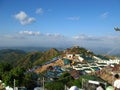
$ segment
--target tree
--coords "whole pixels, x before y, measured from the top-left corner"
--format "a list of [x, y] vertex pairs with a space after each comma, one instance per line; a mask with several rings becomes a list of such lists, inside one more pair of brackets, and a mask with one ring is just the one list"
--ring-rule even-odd
[[11, 86], [12, 88], [13, 84], [14, 78], [16, 81], [16, 86], [20, 86], [22, 82], [22, 78], [24, 77], [24, 72], [25, 72], [24, 68], [18, 67], [11, 69], [10, 71], [3, 74], [2, 77], [3, 82], [7, 85]]
[[0, 79], [2, 79], [2, 75], [7, 72], [8, 72], [12, 69], [12, 65], [8, 63], [0, 63]]
[[2, 75], [2, 79], [6, 86], [8, 85], [12, 87], [13, 87], [13, 82], [14, 78], [11, 72], [7, 72], [9, 73], [5, 73]]
[[71, 81], [72, 80], [73, 80], [72, 76], [67, 72], [66, 72], [62, 74], [59, 78], [60, 81], [67, 85], [67, 83]]
[[54, 82], [50, 82], [46, 84], [45, 83], [45, 88], [47, 88], [47, 90], [64, 90], [64, 86], [63, 82], [58, 81], [56, 82], [55, 80]]
[[32, 89], [36, 86], [37, 82], [37, 79], [38, 77], [36, 73], [32, 72], [30, 73], [26, 73], [22, 83], [24, 86], [28, 88], [28, 90], [34, 90]]

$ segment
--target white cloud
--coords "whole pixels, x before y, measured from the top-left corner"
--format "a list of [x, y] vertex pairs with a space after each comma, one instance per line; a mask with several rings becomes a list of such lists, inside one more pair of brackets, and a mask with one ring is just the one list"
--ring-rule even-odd
[[29, 31], [25, 30], [27, 31], [20, 31], [19, 34], [21, 34], [33, 36], [38, 36], [42, 34], [39, 32]]
[[103, 18], [107, 18], [109, 13], [110, 12], [105, 12], [101, 14], [102, 19]]
[[98, 37], [94, 36], [93, 36], [82, 34], [78, 35], [77, 35], [73, 37], [73, 39], [78, 40], [91, 41], [101, 41], [102, 39]]
[[46, 36], [58, 38], [60, 37], [64, 37], [64, 36], [58, 33], [53, 34], [49, 33], [45, 34]]
[[24, 11], [20, 11], [18, 14], [14, 15], [15, 19], [19, 20], [20, 24], [25, 25], [29, 24], [35, 21], [35, 18], [31, 17], [28, 16]]
[[36, 14], [43, 14], [44, 12], [42, 8], [38, 8], [36, 11]]
[[78, 35], [77, 35], [73, 37], [75, 40], [84, 39], [87, 37], [86, 35], [82, 34]]
[[64, 36], [58, 33], [40, 33], [38, 30], [38, 32], [26, 30], [24, 31], [17, 32], [22, 35], [23, 35], [27, 36], [25, 35], [32, 36], [42, 36], [48, 38], [59, 38], [64, 37]]
[[75, 21], [80, 20], [80, 17], [69, 17], [66, 19]]

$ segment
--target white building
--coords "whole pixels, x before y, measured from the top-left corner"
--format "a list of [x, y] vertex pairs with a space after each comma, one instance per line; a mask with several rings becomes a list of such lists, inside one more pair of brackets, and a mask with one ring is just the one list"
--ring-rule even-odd
[[80, 63], [81, 62], [84, 60], [81, 56], [80, 58], [80, 54], [66, 54], [66, 57], [70, 59], [74, 59], [72, 58], [76, 57]]
[[94, 56], [94, 57], [97, 61], [97, 63], [106, 63], [107, 65], [114, 64], [119, 64], [120, 62], [120, 60], [118, 59], [112, 59], [114, 60], [111, 59], [107, 60], [103, 60], [98, 57]]

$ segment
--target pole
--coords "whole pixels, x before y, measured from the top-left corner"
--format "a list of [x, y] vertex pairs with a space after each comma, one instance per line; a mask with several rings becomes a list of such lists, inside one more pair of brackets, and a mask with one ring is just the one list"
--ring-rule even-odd
[[14, 80], [14, 90], [15, 90], [15, 78]]
[[65, 90], [66, 90], [66, 84], [65, 86]]
[[83, 88], [83, 77], [82, 79], [82, 90]]
[[43, 78], [43, 90], [44, 90], [44, 76]]

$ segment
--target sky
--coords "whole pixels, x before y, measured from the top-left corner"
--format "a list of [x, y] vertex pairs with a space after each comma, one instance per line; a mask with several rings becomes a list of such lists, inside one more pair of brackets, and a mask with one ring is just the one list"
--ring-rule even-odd
[[85, 47], [98, 47], [115, 48], [120, 47], [120, 32], [114, 30], [114, 27], [120, 27], [120, 0], [0, 0], [0, 47], [13, 47], [20, 46], [47, 47], [64, 47], [71, 46], [75, 45]]

